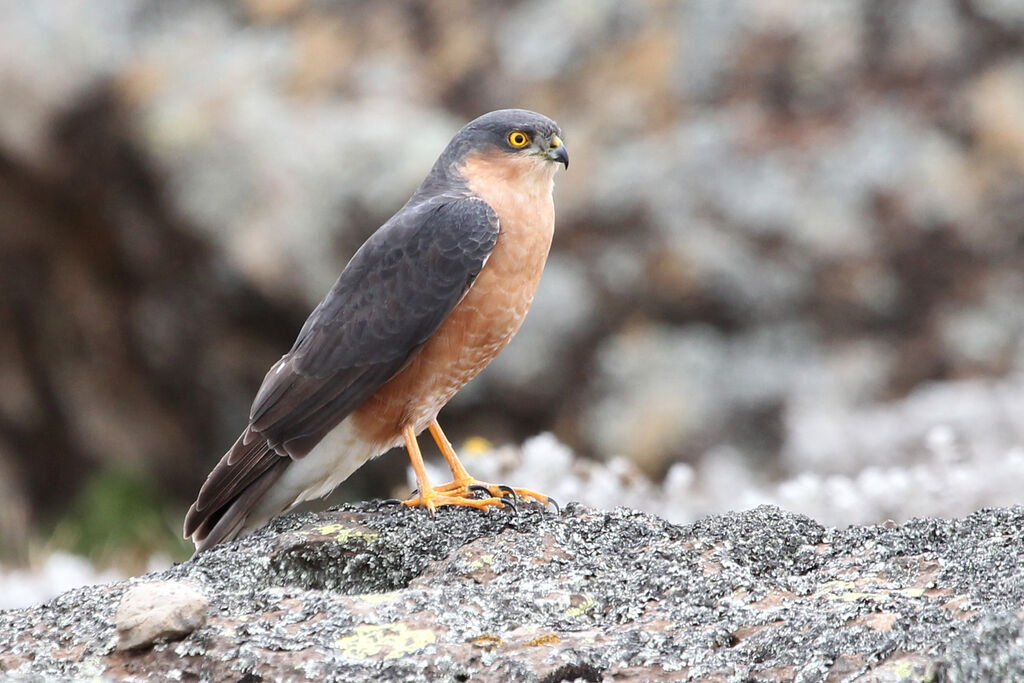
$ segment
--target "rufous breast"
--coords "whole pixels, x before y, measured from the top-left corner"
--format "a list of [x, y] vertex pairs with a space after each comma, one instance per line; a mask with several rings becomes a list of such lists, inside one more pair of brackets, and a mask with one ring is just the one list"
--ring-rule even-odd
[[416, 432], [422, 431], [456, 392], [484, 368], [508, 343], [519, 328], [531, 304], [547, 258], [553, 236], [554, 212], [552, 197], [554, 165], [527, 158], [510, 163], [508, 157], [482, 153], [469, 158], [462, 169], [471, 193], [485, 200], [495, 211], [499, 220], [499, 235], [493, 251], [470, 289], [410, 364], [383, 386], [353, 414], [357, 427], [368, 439], [386, 446], [400, 444], [403, 425], [412, 424]]

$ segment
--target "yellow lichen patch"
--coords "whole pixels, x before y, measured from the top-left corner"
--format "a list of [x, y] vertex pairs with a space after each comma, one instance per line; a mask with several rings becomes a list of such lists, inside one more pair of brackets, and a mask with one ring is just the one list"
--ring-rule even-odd
[[470, 563], [470, 569], [477, 570], [484, 568], [485, 565], [489, 566], [493, 565], [495, 558], [495, 554], [482, 554], [474, 556], [473, 552], [467, 551], [465, 556], [472, 561]]
[[338, 639], [334, 644], [344, 656], [354, 659], [392, 659], [402, 657], [417, 651], [436, 641], [436, 634], [430, 629], [414, 629], [401, 622], [386, 624], [367, 624], [356, 626], [352, 634]]
[[875, 600], [885, 596], [878, 593], [856, 592], [850, 592], [832, 596], [832, 598], [846, 602], [857, 602], [861, 600]]
[[492, 634], [485, 634], [474, 638], [471, 642], [475, 645], [490, 650], [494, 649], [505, 644], [504, 640], [497, 636]]
[[525, 645], [529, 647], [534, 647], [538, 646], [551, 645], [558, 643], [561, 639], [556, 633], [548, 633], [535, 638], [526, 642]]
[[375, 532], [364, 531], [352, 528], [342, 524], [331, 524], [317, 528], [320, 533], [327, 536], [334, 535], [338, 543], [345, 543], [352, 539], [357, 539], [368, 543], [378, 538], [379, 534]]
[[856, 584], [854, 581], [838, 580], [831, 580], [820, 585], [820, 590], [835, 593], [845, 590], [850, 590], [856, 588]]
[[571, 606], [566, 610], [565, 614], [568, 616], [581, 616], [595, 606], [596, 604], [595, 600], [591, 597], [586, 595], [573, 595], [571, 602]]
[[911, 679], [915, 671], [915, 667], [913, 662], [906, 660], [900, 660], [894, 664], [893, 671], [901, 679]]

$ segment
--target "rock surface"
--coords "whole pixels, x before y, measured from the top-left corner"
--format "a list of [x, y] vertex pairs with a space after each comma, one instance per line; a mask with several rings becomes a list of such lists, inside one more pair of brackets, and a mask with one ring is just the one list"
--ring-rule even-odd
[[195, 587], [185, 582], [157, 581], [139, 584], [130, 589], [122, 596], [114, 621], [118, 636], [117, 650], [126, 650], [150, 646], [159, 640], [174, 640], [189, 634], [206, 622], [209, 599]]
[[[404, 681], [851, 680], [1011, 680], [1024, 674], [1024, 570], [1024, 508], [982, 510], [962, 520], [921, 519], [909, 523], [835, 529], [770, 506], [706, 519], [685, 527], [625, 508], [606, 512], [571, 504], [562, 515], [530, 507], [517, 515], [444, 509], [433, 518], [422, 512], [368, 503], [320, 513], [285, 517], [243, 541], [221, 547], [169, 570], [120, 583], [76, 589], [36, 608], [0, 612], [0, 675], [153, 680], [393, 680]], [[194, 582], [212, 601], [208, 622], [181, 640], [131, 652], [117, 651], [113, 617], [123, 594], [153, 581], [184, 581]]]

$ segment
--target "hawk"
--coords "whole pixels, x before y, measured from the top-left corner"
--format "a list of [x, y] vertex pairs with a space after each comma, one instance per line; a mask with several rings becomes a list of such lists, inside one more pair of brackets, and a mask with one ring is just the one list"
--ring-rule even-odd
[[[412, 197], [357, 250], [331, 289], [307, 319], [290, 351], [271, 367], [254, 399], [246, 428], [207, 478], [184, 520], [184, 534], [195, 542], [197, 553], [252, 531], [298, 503], [327, 495], [366, 461], [404, 443], [417, 478], [418, 491], [403, 504], [433, 510], [440, 506], [502, 507], [507, 493], [549, 503], [547, 495], [480, 482], [468, 474], [436, 421], [440, 409], [505, 347], [524, 321], [547, 258], [554, 230], [553, 179], [559, 165], [568, 167], [569, 158], [557, 123], [542, 115], [519, 108], [491, 112], [472, 121], [454, 136]], [[451, 468], [453, 481], [436, 487], [428, 480], [416, 438], [427, 428]]]

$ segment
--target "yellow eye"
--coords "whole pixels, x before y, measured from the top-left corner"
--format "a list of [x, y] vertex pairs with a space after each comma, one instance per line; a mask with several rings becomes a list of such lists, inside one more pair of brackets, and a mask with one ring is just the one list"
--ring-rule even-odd
[[522, 131], [515, 130], [509, 133], [507, 139], [510, 145], [515, 148], [521, 148], [526, 146], [530, 141], [529, 135]]

